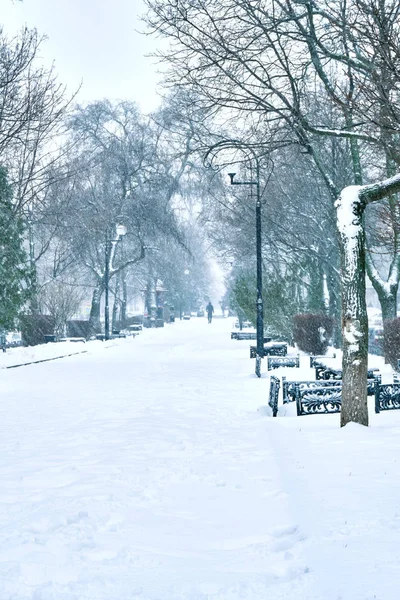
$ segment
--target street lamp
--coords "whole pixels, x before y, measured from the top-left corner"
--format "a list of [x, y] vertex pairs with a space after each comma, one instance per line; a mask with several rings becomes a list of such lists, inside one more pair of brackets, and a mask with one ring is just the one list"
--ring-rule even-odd
[[105, 272], [104, 276], [105, 294], [105, 327], [104, 340], [110, 340], [109, 321], [109, 289], [110, 269], [112, 268], [112, 264], [115, 252], [116, 245], [121, 238], [127, 233], [127, 228], [123, 225], [120, 224], [116, 226], [116, 239], [112, 240], [109, 240], [109, 233], [107, 228], [106, 234], [105, 255]]
[[[183, 303], [183, 312], [182, 309], [182, 302], [181, 300], [180, 313], [180, 320], [184, 319], [185, 321], [185, 317], [191, 318], [190, 317], [191, 313], [190, 312], [190, 304], [188, 296], [188, 278], [190, 274], [190, 269], [186, 268], [183, 273], [184, 273], [184, 280]], [[189, 302], [189, 306], [188, 308], [188, 304]], [[187, 310], [189, 307], [189, 311]]]
[[247, 185], [256, 187], [256, 209], [255, 213], [256, 221], [256, 285], [257, 289], [256, 310], [256, 327], [257, 335], [255, 372], [258, 377], [261, 377], [261, 360], [264, 355], [264, 320], [263, 309], [262, 286], [261, 220], [261, 203], [259, 158], [253, 146], [239, 140], [222, 140], [210, 148], [206, 154], [205, 161], [211, 156], [210, 167], [213, 158], [219, 150], [233, 149], [246, 150], [252, 155], [256, 168], [255, 179], [252, 178], [248, 181], [236, 181], [235, 178], [236, 173], [228, 173], [231, 185]]
[[261, 206], [260, 191], [259, 168], [259, 163], [256, 159], [256, 177], [255, 181], [235, 181], [235, 177], [236, 173], [228, 173], [231, 185], [245, 185], [256, 186], [256, 263], [257, 279], [256, 284], [257, 288], [256, 313], [256, 326], [257, 334], [256, 357], [256, 367], [255, 371], [257, 376], [261, 377], [261, 360], [264, 355], [264, 325], [263, 310], [262, 287], [262, 264], [261, 241]]

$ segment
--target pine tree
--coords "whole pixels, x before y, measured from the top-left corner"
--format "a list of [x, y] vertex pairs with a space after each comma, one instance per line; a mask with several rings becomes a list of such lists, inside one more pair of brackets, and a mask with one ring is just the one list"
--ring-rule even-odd
[[5, 330], [13, 329], [16, 325], [16, 320], [22, 307], [30, 297], [31, 285], [33, 278], [33, 273], [28, 261], [27, 255], [23, 247], [24, 226], [21, 218], [13, 211], [12, 196], [12, 189], [7, 180], [7, 171], [0, 166], [0, 329]]

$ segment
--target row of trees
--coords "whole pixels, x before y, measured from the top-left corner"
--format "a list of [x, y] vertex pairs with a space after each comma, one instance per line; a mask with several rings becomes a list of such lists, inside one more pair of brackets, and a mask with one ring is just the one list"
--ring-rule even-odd
[[[250, 3], [239, 0], [147, 0], [148, 10], [146, 20], [151, 30], [166, 37], [171, 43], [161, 58], [171, 66], [166, 83], [185, 89], [192, 99], [193, 110], [212, 114], [219, 127], [214, 129], [214, 139], [241, 138], [259, 154], [266, 191], [265, 195], [263, 251], [267, 281], [284, 282], [292, 288], [290, 296], [338, 317], [342, 315], [344, 385], [343, 394], [342, 425], [351, 420], [368, 424], [366, 389], [367, 359], [367, 317], [365, 299], [365, 270], [381, 302], [384, 321], [396, 316], [399, 277], [399, 211], [396, 193], [399, 189], [398, 165], [400, 44], [399, 40], [400, 8], [396, 0], [266, 0]], [[231, 194], [211, 205], [217, 216], [232, 226], [221, 231], [214, 226], [211, 231], [226, 255], [244, 268], [253, 253], [253, 206]]]
[[[74, 97], [68, 97], [52, 71], [37, 66], [41, 40], [36, 32], [27, 29], [11, 40], [0, 32], [0, 210], [2, 290], [0, 308], [0, 327], [7, 330], [13, 327], [21, 310], [52, 315], [59, 333], [84, 300], [91, 299], [90, 320], [93, 331], [100, 330], [100, 304], [107, 281], [113, 293], [112, 320], [125, 321], [128, 302], [157, 280], [162, 280], [169, 293], [169, 301], [181, 306], [189, 292], [193, 301], [202, 301], [208, 292], [209, 281], [205, 242], [197, 224], [198, 192], [192, 184], [199, 169], [191, 160], [191, 145], [194, 134], [191, 124], [173, 100], [167, 100], [157, 113], [145, 117], [134, 103], [126, 101], [114, 103], [104, 100], [84, 106], [74, 106]], [[117, 242], [116, 227], [123, 224], [127, 234]]]

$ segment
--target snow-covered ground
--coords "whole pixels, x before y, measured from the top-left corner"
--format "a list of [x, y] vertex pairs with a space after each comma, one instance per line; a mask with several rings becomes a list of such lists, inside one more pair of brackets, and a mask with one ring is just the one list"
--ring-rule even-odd
[[[134, 338], [67, 346], [73, 352], [88, 351], [68, 358], [1, 371], [0, 430], [0, 600], [398, 600], [400, 580], [399, 549], [400, 525], [400, 410], [374, 415], [371, 405], [371, 427], [352, 425], [339, 429], [339, 415], [295, 417], [295, 406], [281, 407], [277, 419], [269, 417], [267, 372], [259, 380], [253, 375], [254, 361], [249, 359], [249, 342], [230, 340], [231, 319], [215, 319], [211, 325], [200, 318], [145, 332]], [[56, 343], [33, 349], [16, 349], [7, 353], [17, 364], [19, 353], [34, 359], [61, 352]], [[300, 369], [276, 370], [275, 375], [309, 379], [308, 357], [302, 357]], [[10, 365], [10, 358], [0, 357], [0, 367]], [[384, 379], [392, 376], [388, 367], [384, 368]]]

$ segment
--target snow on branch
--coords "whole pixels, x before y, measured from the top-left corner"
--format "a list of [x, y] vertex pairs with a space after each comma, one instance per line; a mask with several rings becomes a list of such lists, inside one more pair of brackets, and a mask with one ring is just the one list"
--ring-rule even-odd
[[351, 138], [368, 142], [373, 143], [377, 143], [378, 139], [372, 136], [357, 132], [344, 129], [333, 129], [322, 127], [316, 127], [311, 125], [307, 125], [307, 130], [315, 134], [333, 137], [342, 138]]

